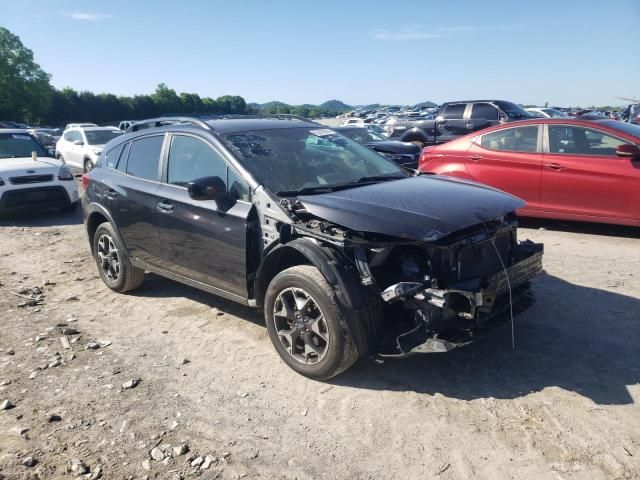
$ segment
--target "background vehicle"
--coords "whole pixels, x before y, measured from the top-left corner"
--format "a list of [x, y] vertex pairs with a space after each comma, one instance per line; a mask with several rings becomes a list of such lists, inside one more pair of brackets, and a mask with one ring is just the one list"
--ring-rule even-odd
[[524, 109], [531, 114], [536, 117], [550, 118], [561, 117], [568, 117], [569, 115], [559, 110], [549, 107], [533, 107]]
[[118, 127], [121, 131], [125, 132], [128, 128], [136, 122], [137, 121], [131, 120], [125, 120], [120, 122], [119, 121]]
[[64, 211], [69, 211], [77, 208], [79, 199], [77, 185], [71, 172], [62, 162], [51, 157], [41, 144], [32, 134], [22, 129], [0, 129], [0, 214], [23, 208], [59, 208]]
[[415, 143], [420, 146], [446, 142], [475, 131], [505, 122], [529, 118], [532, 116], [522, 108], [514, 103], [500, 100], [475, 100], [469, 101], [449, 102], [442, 104], [438, 111], [435, 119], [404, 120], [398, 119], [394, 124], [388, 124], [389, 138], [407, 142]]
[[361, 118], [347, 118], [340, 123], [340, 126], [355, 126], [364, 127], [365, 123], [363, 119]]
[[520, 200], [489, 187], [433, 176], [411, 176], [373, 151], [320, 125], [297, 119], [252, 118], [203, 121], [178, 118], [170, 125], [167, 119], [149, 119], [148, 126], [109, 142], [95, 169], [82, 177], [86, 192], [82, 200], [86, 227], [100, 276], [108, 287], [121, 293], [139, 287], [147, 270], [244, 304], [263, 308], [269, 336], [282, 360], [299, 373], [315, 378], [330, 378], [352, 365], [359, 356], [379, 352], [398, 356], [420, 352], [446, 351], [471, 342], [477, 335], [503, 320], [512, 296], [516, 307], [526, 308], [527, 281], [541, 270], [542, 245], [517, 241], [514, 210], [524, 205]]
[[72, 128], [89, 127], [97, 127], [98, 125], [94, 123], [70, 123], [65, 126], [65, 130]]
[[366, 128], [350, 127], [336, 127], [335, 131], [361, 144], [366, 146], [379, 153], [388, 159], [401, 166], [412, 169], [417, 169], [420, 152], [420, 148], [414, 144], [406, 142], [393, 141], [382, 135]]
[[527, 216], [633, 225], [640, 226], [640, 127], [608, 119], [592, 121], [569, 118], [533, 119], [532, 120], [494, 127], [456, 140], [447, 144], [425, 148], [421, 155], [419, 167], [421, 171], [472, 179], [506, 191], [526, 201], [527, 205], [517, 213]]
[[122, 131], [114, 127], [73, 127], [65, 130], [62, 136], [56, 144], [56, 157], [74, 167], [82, 169], [85, 172], [90, 171], [94, 166], [106, 143], [123, 133]]

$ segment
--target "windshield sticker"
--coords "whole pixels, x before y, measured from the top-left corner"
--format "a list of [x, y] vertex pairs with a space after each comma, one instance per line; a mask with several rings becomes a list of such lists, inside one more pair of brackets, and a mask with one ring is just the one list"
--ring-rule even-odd
[[310, 133], [316, 136], [320, 137], [334, 135], [337, 133], [330, 129], [318, 129], [316, 130], [311, 130]]
[[31, 140], [31, 138], [29, 135], [13, 134], [12, 133], [12, 137], [16, 139], [27, 140]]

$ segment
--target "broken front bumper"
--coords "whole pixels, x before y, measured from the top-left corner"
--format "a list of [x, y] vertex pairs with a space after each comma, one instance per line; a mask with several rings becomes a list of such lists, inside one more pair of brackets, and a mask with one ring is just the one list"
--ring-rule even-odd
[[401, 297], [415, 306], [421, 318], [431, 319], [438, 318], [434, 325], [417, 322], [416, 328], [397, 336], [397, 347], [400, 356], [417, 353], [445, 352], [470, 343], [495, 326], [509, 319], [510, 310], [514, 315], [524, 310], [533, 304], [528, 282], [542, 270], [543, 245], [530, 242], [525, 242], [518, 245], [516, 262], [508, 268], [483, 279], [476, 279], [454, 285], [447, 289], [425, 288], [421, 285], [409, 282], [395, 285], [383, 293], [383, 299], [389, 302], [392, 298], [398, 298], [397, 293], [405, 293]]

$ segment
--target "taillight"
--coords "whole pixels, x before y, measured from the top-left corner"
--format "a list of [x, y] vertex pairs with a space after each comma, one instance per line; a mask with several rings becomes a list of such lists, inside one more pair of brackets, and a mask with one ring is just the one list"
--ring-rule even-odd
[[85, 191], [86, 191], [88, 187], [91, 180], [91, 177], [89, 173], [86, 173], [82, 175], [82, 186]]
[[418, 170], [423, 170], [423, 167], [426, 168], [425, 165], [428, 161], [430, 157], [430, 155], [433, 151], [435, 148], [435, 146], [429, 146], [422, 149], [418, 165]]

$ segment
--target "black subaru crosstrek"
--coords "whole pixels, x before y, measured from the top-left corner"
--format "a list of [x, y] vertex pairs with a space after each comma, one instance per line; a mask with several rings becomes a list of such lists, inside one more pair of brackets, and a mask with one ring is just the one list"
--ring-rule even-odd
[[98, 270], [106, 286], [123, 293], [141, 286], [146, 270], [238, 302], [263, 309], [270, 339], [282, 359], [297, 372], [313, 378], [327, 379], [350, 367], [360, 357], [371, 354], [399, 356], [421, 352], [442, 352], [469, 343], [485, 331], [531, 303], [528, 281], [541, 270], [542, 245], [517, 239], [515, 211], [525, 203], [510, 195], [480, 184], [434, 175], [411, 175], [373, 151], [321, 125], [293, 118], [229, 118], [206, 121], [177, 118], [156, 119], [136, 124], [125, 134], [107, 144], [94, 169], [82, 178], [86, 191], [82, 202], [87, 232]]

